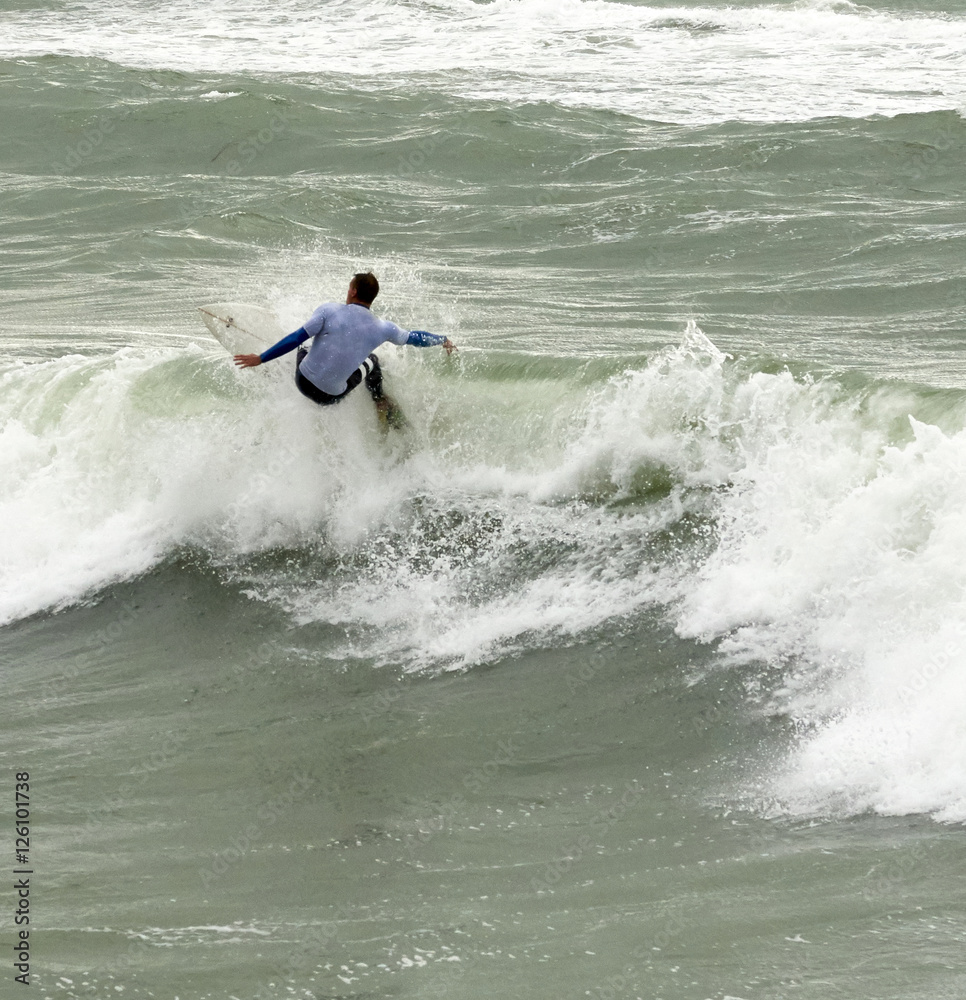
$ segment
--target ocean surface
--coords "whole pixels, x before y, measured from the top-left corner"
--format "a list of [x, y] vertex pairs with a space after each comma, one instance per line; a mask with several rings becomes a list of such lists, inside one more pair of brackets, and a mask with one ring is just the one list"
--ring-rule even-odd
[[[30, 984], [36, 997], [189, 1000], [478, 1000], [961, 1000], [966, 994], [966, 211], [966, 6], [955, 2], [636, 3], [629, 0], [216, 0], [205, 4], [4, 0], [0, 5], [0, 337], [0, 719], [6, 868], [14, 869], [14, 775], [30, 774]], [[240, 372], [202, 326], [196, 307], [221, 300], [272, 308], [288, 330], [370, 267], [382, 282], [377, 315], [451, 337], [460, 353], [383, 347], [386, 381], [411, 427], [384, 433], [364, 391], [323, 412], [294, 390], [292, 357]], [[17, 996], [13, 889], [0, 928], [2, 996]]]

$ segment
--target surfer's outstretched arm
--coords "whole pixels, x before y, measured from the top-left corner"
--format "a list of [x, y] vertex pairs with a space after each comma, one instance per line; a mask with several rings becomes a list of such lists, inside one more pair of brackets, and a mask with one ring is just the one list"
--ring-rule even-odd
[[413, 330], [409, 332], [406, 342], [407, 345], [420, 347], [437, 346], [442, 346], [449, 356], [457, 348], [446, 336], [434, 334], [424, 331]]
[[234, 355], [234, 362], [239, 367], [244, 368], [257, 366], [265, 362], [273, 360], [293, 350], [309, 338], [309, 334], [305, 331], [304, 327], [300, 327], [297, 331], [293, 332], [265, 351], [260, 354]]

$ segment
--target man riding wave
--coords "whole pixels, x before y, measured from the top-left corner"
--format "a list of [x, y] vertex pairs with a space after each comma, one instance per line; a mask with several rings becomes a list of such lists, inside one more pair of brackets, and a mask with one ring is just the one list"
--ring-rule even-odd
[[[296, 364], [296, 386], [303, 395], [320, 405], [332, 405], [340, 402], [363, 380], [381, 416], [391, 422], [395, 407], [383, 390], [381, 368], [374, 350], [385, 342], [421, 347], [442, 346], [449, 356], [457, 347], [447, 337], [421, 331], [406, 331], [394, 323], [376, 318], [369, 310], [380, 288], [374, 273], [356, 273], [350, 281], [345, 304], [331, 302], [321, 305], [300, 328], [260, 354], [234, 355], [234, 363], [241, 368], [255, 367], [298, 348]], [[301, 346], [308, 338], [313, 338], [308, 350]]]

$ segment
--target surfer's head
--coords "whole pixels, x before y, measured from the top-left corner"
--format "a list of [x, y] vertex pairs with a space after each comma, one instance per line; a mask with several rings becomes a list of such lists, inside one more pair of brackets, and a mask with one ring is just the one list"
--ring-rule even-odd
[[379, 291], [379, 283], [372, 271], [368, 272], [355, 274], [350, 282], [347, 298], [347, 304], [356, 303], [368, 306], [373, 302]]

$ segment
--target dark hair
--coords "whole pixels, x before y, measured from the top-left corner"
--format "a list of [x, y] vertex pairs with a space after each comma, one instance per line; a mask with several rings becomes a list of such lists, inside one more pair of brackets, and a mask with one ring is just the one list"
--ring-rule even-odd
[[377, 279], [371, 271], [369, 272], [355, 274], [352, 280], [355, 285], [355, 292], [356, 296], [360, 301], [368, 304], [372, 303], [378, 294], [379, 290], [379, 284]]

